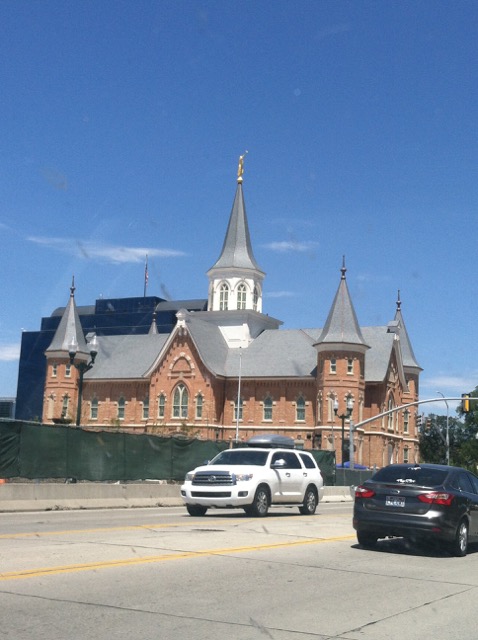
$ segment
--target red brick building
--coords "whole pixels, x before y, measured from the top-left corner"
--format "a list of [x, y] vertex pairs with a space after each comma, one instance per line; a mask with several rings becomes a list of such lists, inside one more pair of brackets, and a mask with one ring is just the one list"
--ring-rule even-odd
[[[57, 331], [46, 352], [47, 368], [43, 408], [43, 422], [76, 421], [79, 385], [82, 381], [81, 425], [169, 434], [181, 431], [201, 438], [246, 439], [257, 433], [274, 432], [294, 437], [309, 448], [335, 449], [338, 462], [349, 457], [349, 419], [343, 419], [345, 440], [342, 445], [342, 418], [349, 402], [352, 422], [359, 425], [353, 432], [354, 461], [368, 466], [418, 460], [418, 436], [415, 407], [392, 413], [361, 426], [361, 422], [395, 407], [417, 401], [420, 371], [403, 319], [399, 297], [393, 319], [385, 326], [363, 327], [359, 325], [347, 285], [345, 264], [343, 264], [337, 292], [323, 328], [280, 330], [280, 321], [262, 313], [263, 271], [259, 268], [252, 250], [242, 188], [242, 166], [222, 251], [208, 273], [209, 283], [207, 311], [178, 311], [176, 325], [170, 334], [158, 333], [154, 317], [148, 335], [95, 336], [83, 334], [74, 299], [74, 285]], [[97, 353], [93, 366], [80, 375], [77, 367], [70, 364], [69, 352], [74, 350], [76, 363], [88, 364], [91, 351]]]

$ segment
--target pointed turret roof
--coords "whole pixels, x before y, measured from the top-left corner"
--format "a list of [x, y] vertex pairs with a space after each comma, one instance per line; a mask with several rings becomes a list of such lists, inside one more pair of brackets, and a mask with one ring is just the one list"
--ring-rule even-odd
[[81, 325], [74, 297], [75, 287], [73, 277], [70, 289], [70, 297], [52, 341], [50, 345], [46, 350], [47, 355], [53, 352], [61, 352], [68, 353], [72, 344], [76, 345], [76, 350], [77, 356], [83, 356], [88, 357], [89, 353]]
[[263, 273], [257, 263], [254, 256], [251, 243], [242, 187], [242, 177], [239, 177], [233, 205], [223, 246], [219, 258], [208, 273], [215, 269], [245, 269]]
[[403, 366], [407, 368], [413, 368], [421, 370], [421, 368], [416, 359], [413, 350], [402, 314], [401, 307], [400, 290], [398, 290], [397, 305], [394, 321], [398, 322], [400, 328], [399, 331], [400, 343], [403, 361]]
[[341, 280], [324, 328], [315, 346], [335, 344], [351, 346], [358, 346], [364, 349], [370, 348], [365, 342], [356, 315], [349, 293], [345, 276], [346, 270], [344, 258], [341, 270]]

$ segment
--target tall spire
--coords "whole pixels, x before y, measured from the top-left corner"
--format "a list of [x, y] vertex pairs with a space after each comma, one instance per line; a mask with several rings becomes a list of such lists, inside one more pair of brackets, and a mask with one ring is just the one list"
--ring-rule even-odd
[[73, 276], [70, 291], [70, 297], [52, 341], [45, 353], [51, 355], [55, 352], [59, 355], [67, 355], [72, 345], [76, 347], [77, 358], [89, 358], [89, 353], [81, 325], [74, 297], [75, 287], [74, 276]]
[[[237, 187], [224, 241], [219, 258], [207, 272], [210, 283], [210, 290], [208, 310], [217, 310], [250, 309], [262, 312], [262, 284], [265, 274], [257, 264], [252, 248], [242, 186], [244, 167], [244, 155], [240, 156], [237, 174]], [[228, 303], [224, 303], [226, 295], [224, 292], [227, 287]], [[220, 287], [224, 291], [221, 299], [219, 291]]]
[[218, 259], [208, 273], [213, 269], [223, 268], [246, 269], [250, 269], [258, 271], [264, 275], [260, 269], [256, 261], [253, 253], [244, 199], [242, 185], [243, 166], [240, 161], [238, 171], [237, 188], [221, 253]]
[[350, 296], [347, 285], [346, 278], [345, 256], [344, 255], [341, 270], [341, 280], [326, 322], [321, 334], [315, 346], [328, 345], [335, 345], [345, 347], [357, 347], [361, 350], [370, 348], [366, 344], [362, 334]]
[[413, 350], [403, 317], [401, 307], [400, 290], [398, 290], [398, 295], [396, 305], [397, 305], [394, 319], [399, 325], [399, 331], [400, 343], [403, 361], [403, 367], [408, 368], [417, 369], [422, 370], [416, 359]]

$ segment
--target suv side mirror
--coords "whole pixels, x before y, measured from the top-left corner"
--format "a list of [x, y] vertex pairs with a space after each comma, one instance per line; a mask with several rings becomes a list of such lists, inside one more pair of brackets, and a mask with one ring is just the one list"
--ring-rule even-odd
[[285, 467], [286, 467], [286, 461], [283, 459], [278, 459], [271, 464], [271, 468], [274, 469], [281, 469]]

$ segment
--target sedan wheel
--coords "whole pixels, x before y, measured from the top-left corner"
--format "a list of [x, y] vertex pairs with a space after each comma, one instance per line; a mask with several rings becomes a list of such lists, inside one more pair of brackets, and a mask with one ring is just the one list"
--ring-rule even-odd
[[455, 536], [455, 540], [451, 544], [451, 551], [455, 556], [462, 557], [466, 556], [467, 552], [468, 544], [468, 525], [466, 521], [462, 520], [459, 524]]

